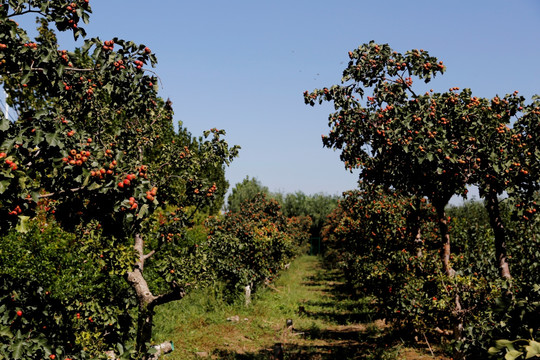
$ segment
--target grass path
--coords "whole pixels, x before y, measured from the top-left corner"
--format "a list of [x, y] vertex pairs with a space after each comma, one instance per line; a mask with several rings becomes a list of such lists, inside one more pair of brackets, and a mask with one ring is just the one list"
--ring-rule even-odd
[[[445, 359], [439, 356], [432, 356], [425, 344], [416, 349], [404, 347], [387, 326], [381, 321], [372, 318], [371, 306], [366, 299], [352, 299], [344, 294], [338, 273], [324, 269], [317, 257], [303, 256], [294, 261], [273, 286], [260, 291], [249, 308], [238, 305], [229, 305], [209, 293], [193, 294], [182, 301], [166, 305], [156, 315], [156, 341], [173, 340], [176, 350], [164, 358], [168, 360], [201, 359], [274, 359], [274, 353], [283, 351], [283, 359], [304, 359], [315, 360], [340, 359]], [[292, 326], [287, 326], [287, 320], [292, 320]]]

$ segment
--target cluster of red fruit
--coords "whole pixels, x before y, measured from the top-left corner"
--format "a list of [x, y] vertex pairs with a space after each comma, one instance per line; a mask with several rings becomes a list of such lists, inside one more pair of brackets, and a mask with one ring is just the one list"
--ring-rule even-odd
[[22, 210], [19, 205], [17, 205], [14, 210], [11, 211], [7, 214], [12, 215], [18, 215], [22, 213]]
[[217, 187], [215, 183], [214, 183], [210, 189], [209, 189], [207, 193], [207, 197], [211, 197], [215, 192], [217, 189]]
[[121, 58], [120, 60], [114, 62], [114, 66], [116, 71], [119, 71], [125, 69], [124, 62]]
[[81, 166], [87, 161], [91, 154], [89, 151], [84, 150], [78, 151], [74, 149], [71, 149], [68, 156], [62, 159], [64, 163], [71, 165]]
[[141, 177], [147, 179], [147, 175], [148, 167], [147, 165], [141, 165], [138, 169], [139, 173], [139, 177]]
[[67, 12], [68, 11], [71, 12], [73, 17], [72, 18], [68, 20], [68, 23], [71, 27], [76, 28], [77, 28], [77, 24], [78, 18], [76, 7], [77, 9], [77, 4], [73, 2], [66, 7]]
[[[17, 170], [17, 164], [13, 161], [9, 159], [6, 159], [5, 162], [11, 169], [12, 170]], [[0, 155], [0, 159], [5, 158], [7, 154], [5, 152], [1, 152]]]
[[157, 187], [153, 187], [151, 190], [147, 191], [146, 192], [146, 199], [150, 201], [154, 201], [155, 197], [157, 194]]
[[67, 10], [73, 13], [74, 15], [76, 12], [77, 4], [73, 2], [71, 3], [66, 7], [66, 11]]
[[130, 197], [129, 200], [129, 204], [131, 205], [130, 210], [133, 210], [137, 209], [138, 205], [137, 202], [136, 202], [134, 197]]
[[132, 181], [136, 179], [138, 177], [134, 174], [127, 174], [125, 178], [117, 184], [119, 188], [123, 189], [125, 187], [130, 186]]
[[31, 49], [36, 49], [37, 47], [37, 43], [33, 42], [29, 42], [31, 43], [27, 43], [23, 44], [24, 47], [33, 48]]
[[107, 51], [112, 51], [114, 46], [114, 41], [112, 40], [108, 40], [104, 42], [104, 44], [103, 49]]
[[117, 163], [116, 159], [115, 161], [114, 159], [108, 166], [108, 167], [107, 171], [105, 168], [97, 169], [91, 171], [90, 174], [93, 177], [97, 177], [102, 180], [105, 175], [111, 175], [113, 174], [113, 170]]
[[69, 61], [68, 54], [67, 56], [67, 51], [65, 50], [59, 50], [58, 53], [59, 53], [62, 60], [66, 63], [70, 62]]
[[137, 69], [141, 69], [144, 64], [144, 62], [139, 60], [135, 60], [134, 63], [135, 64]]

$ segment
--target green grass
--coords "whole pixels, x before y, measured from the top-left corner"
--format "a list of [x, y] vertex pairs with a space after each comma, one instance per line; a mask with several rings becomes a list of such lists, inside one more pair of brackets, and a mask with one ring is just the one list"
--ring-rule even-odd
[[[210, 352], [219, 347], [240, 347], [248, 351], [258, 348], [271, 347], [273, 343], [279, 342], [280, 331], [285, 330], [287, 318], [294, 321], [294, 328], [305, 329], [316, 327], [323, 328], [327, 326], [329, 320], [325, 309], [326, 305], [320, 298], [325, 285], [312, 278], [320, 265], [317, 257], [303, 256], [294, 261], [291, 265], [271, 287], [261, 288], [254, 296], [252, 303], [249, 307], [245, 307], [241, 298], [233, 304], [225, 302], [219, 291], [208, 289], [192, 293], [182, 300], [159, 307], [156, 311], [154, 337], [156, 342], [173, 340], [176, 350], [166, 357], [171, 360], [188, 358], [198, 351]], [[319, 312], [324, 315], [315, 320], [299, 314], [299, 306], [303, 306], [311, 312]], [[241, 319], [236, 324], [226, 319], [237, 314]], [[223, 341], [223, 337], [233, 339]]]
[[[182, 300], [159, 307], [155, 317], [154, 341], [173, 341], [176, 350], [165, 356], [165, 360], [197, 359], [196, 352], [205, 352], [212, 359], [243, 359], [247, 360], [272, 359], [273, 349], [276, 344], [282, 344], [286, 359], [435, 359], [418, 353], [415, 349], [406, 348], [380, 321], [375, 324], [369, 298], [354, 299], [346, 295], [338, 272], [323, 269], [319, 258], [311, 256], [301, 256], [269, 287], [262, 288], [255, 294], [251, 305], [246, 307], [239, 295], [238, 301], [232, 304], [224, 300], [220, 291], [208, 289], [192, 293]], [[239, 315], [240, 322], [229, 322], [226, 318]], [[293, 320], [293, 329], [287, 329], [286, 323], [287, 319]]]

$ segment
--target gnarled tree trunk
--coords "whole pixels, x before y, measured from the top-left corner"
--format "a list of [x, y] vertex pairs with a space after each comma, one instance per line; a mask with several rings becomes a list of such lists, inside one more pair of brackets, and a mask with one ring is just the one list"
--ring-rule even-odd
[[511, 279], [511, 275], [508, 262], [507, 263], [506, 240], [506, 231], [500, 212], [498, 196], [496, 190], [489, 189], [485, 194], [486, 206], [491, 226], [493, 230], [494, 234], [496, 257], [497, 264], [501, 277], [507, 279]]
[[454, 269], [451, 267], [450, 262], [451, 249], [450, 236], [448, 225], [448, 220], [444, 209], [447, 203], [436, 203], [434, 204], [438, 217], [438, 225], [443, 245], [441, 253], [441, 258], [443, 265], [444, 272], [450, 277], [454, 277], [455, 273]]
[[[144, 354], [145, 358], [149, 360], [154, 358], [153, 356], [146, 357], [148, 352], [152, 334], [154, 310], [156, 306], [176, 300], [182, 299], [185, 295], [184, 289], [176, 286], [173, 286], [170, 292], [166, 294], [155, 296], [150, 290], [148, 284], [143, 275], [145, 261], [155, 253], [153, 252], [144, 255], [144, 242], [141, 234], [135, 234], [135, 240], [134, 247], [139, 257], [132, 271], [126, 273], [125, 278], [135, 292], [138, 302], [139, 311], [137, 325], [136, 349], [139, 354]], [[165, 343], [158, 345], [160, 353], [164, 353], [168, 349], [172, 350], [172, 344]]]

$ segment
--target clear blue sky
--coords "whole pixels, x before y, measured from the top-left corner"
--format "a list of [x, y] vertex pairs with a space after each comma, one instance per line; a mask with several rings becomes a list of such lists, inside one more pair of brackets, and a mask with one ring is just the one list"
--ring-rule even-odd
[[447, 74], [433, 81], [431, 87], [439, 92], [454, 86], [471, 88], [476, 95], [489, 97], [518, 91], [528, 98], [539, 91], [540, 79], [540, 4], [539, 0], [409, 1], [282, 0], [264, 1], [194, 1], [90, 0], [93, 14], [86, 28], [90, 37], [99, 36], [103, 41], [116, 36], [148, 45], [157, 55], [161, 97], [172, 99], [175, 116], [195, 136], [212, 127], [226, 129], [228, 143], [242, 146], [241, 154], [226, 171], [231, 187], [247, 176], [255, 177], [272, 191], [337, 194], [356, 187], [357, 175], [345, 171], [337, 152], [322, 147], [321, 134], [328, 133], [327, 116], [333, 108], [326, 106], [311, 107], [304, 104], [302, 92], [338, 83], [348, 60], [348, 51], [371, 40], [388, 44], [398, 52], [421, 47], [447, 64]]

